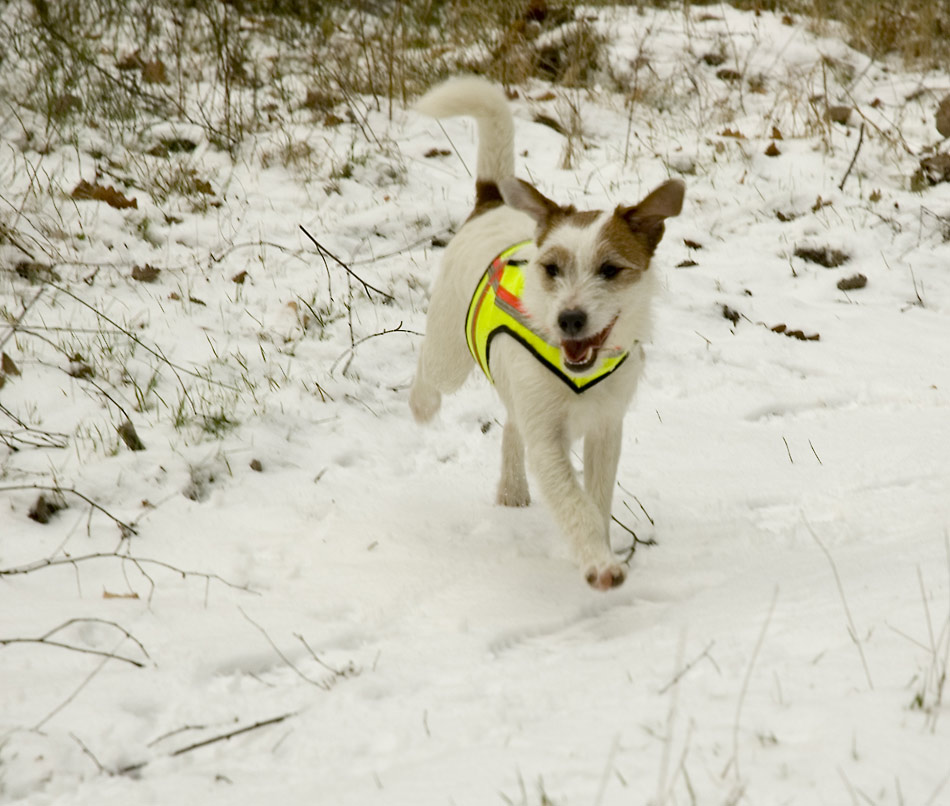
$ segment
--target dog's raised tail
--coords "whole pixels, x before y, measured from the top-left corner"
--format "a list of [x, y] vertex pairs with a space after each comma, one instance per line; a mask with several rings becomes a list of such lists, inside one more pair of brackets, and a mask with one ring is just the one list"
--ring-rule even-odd
[[451, 79], [431, 89], [413, 106], [416, 110], [435, 118], [442, 118], [467, 115], [476, 119], [478, 128], [477, 181], [481, 183], [492, 183], [497, 186], [501, 181], [514, 175], [514, 125], [507, 98], [500, 87], [482, 78], [474, 76], [465, 76]]

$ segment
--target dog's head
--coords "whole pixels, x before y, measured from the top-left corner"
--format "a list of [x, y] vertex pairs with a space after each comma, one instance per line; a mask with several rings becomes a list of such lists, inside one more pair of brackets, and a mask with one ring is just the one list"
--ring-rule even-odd
[[612, 212], [582, 211], [560, 206], [523, 181], [512, 178], [499, 183], [504, 203], [531, 216], [536, 221], [536, 256], [527, 267], [523, 300], [526, 310], [551, 344], [560, 344], [564, 367], [578, 375], [589, 373], [602, 357], [626, 351], [649, 334], [649, 306], [656, 284], [649, 267], [652, 256], [663, 235], [665, 218], [680, 214], [686, 186], [677, 179], [662, 184], [635, 206], [619, 206]]

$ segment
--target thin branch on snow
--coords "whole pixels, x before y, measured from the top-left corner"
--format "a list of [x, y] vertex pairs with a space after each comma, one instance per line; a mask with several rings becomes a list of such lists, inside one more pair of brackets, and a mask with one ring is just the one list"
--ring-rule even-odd
[[858, 635], [857, 629], [854, 623], [836, 564], [830, 552], [825, 546], [802, 511], [801, 517], [811, 535], [829, 562], [842, 603], [848, 625], [848, 632], [859, 653], [861, 661], [869, 688], [873, 691], [874, 687], [864, 650]]
[[79, 746], [84, 755], [86, 755], [95, 765], [100, 773], [108, 775], [115, 775], [112, 771], [103, 766], [96, 756], [80, 738], [70, 731], [69, 735]]
[[658, 545], [654, 538], [642, 539], [637, 536], [633, 529], [627, 526], [611, 514], [611, 520], [622, 528], [631, 536], [632, 540], [631, 545], [627, 551], [627, 555], [623, 558], [622, 562], [629, 564], [635, 553], [638, 545], [651, 546]]
[[381, 296], [391, 301], [396, 300], [393, 296], [370, 284], [365, 281], [350, 268], [346, 263], [336, 256], [317, 241], [302, 225], [298, 225], [300, 229], [304, 234], [314, 245], [320, 255], [329, 257], [362, 285], [365, 295], [372, 301], [371, 291], [375, 292]]
[[28, 643], [37, 644], [70, 650], [76, 652], [110, 658], [128, 663], [142, 669], [146, 665], [139, 661], [109, 652], [75, 645], [59, 641], [49, 640], [53, 635], [77, 623], [98, 623], [113, 627], [121, 632], [128, 639], [135, 643], [147, 659], [150, 656], [142, 643], [127, 630], [115, 622], [97, 618], [72, 618], [40, 636], [31, 638], [0, 638], [0, 645], [24, 644]]
[[301, 678], [308, 683], [324, 690], [328, 690], [331, 686], [326, 682], [313, 679], [309, 677], [300, 670], [277, 646], [263, 627], [253, 620], [240, 606], [239, 610], [246, 620], [260, 632], [270, 645], [281, 660]]
[[205, 725], [185, 725], [181, 727], [165, 733], [157, 737], [146, 744], [146, 748], [150, 748], [171, 737], [185, 732], [203, 730], [207, 730], [209, 726]]
[[33, 730], [39, 730], [57, 714], [69, 705], [75, 698], [99, 673], [112, 658], [105, 656], [102, 660], [64, 700], [43, 717], [37, 724], [33, 726]]
[[[50, 448], [64, 449], [68, 444], [68, 435], [55, 432], [50, 432], [34, 428], [25, 422], [14, 413], [0, 403], [0, 412], [11, 420], [19, 427], [20, 431], [0, 431], [0, 440], [13, 450], [20, 450], [13, 443], [18, 442], [29, 447]], [[20, 434], [35, 435], [34, 439], [27, 439]]]
[[300, 711], [295, 711], [283, 714], [279, 716], [264, 720], [259, 721], [251, 725], [241, 728], [177, 749], [171, 753], [171, 757], [176, 757], [200, 748], [236, 737], [258, 729], [280, 723], [297, 715]]
[[24, 565], [0, 570], [0, 577], [26, 574], [52, 567], [67, 565], [77, 566], [79, 563], [102, 559], [117, 559], [132, 563], [149, 581], [154, 592], [155, 584], [144, 570], [142, 565], [150, 565], [160, 567], [178, 574], [183, 578], [193, 576], [205, 579], [207, 584], [212, 580], [220, 582], [228, 587], [257, 595], [257, 591], [252, 590], [249, 586], [234, 583], [215, 573], [187, 570], [182, 569], [164, 561], [148, 558], [136, 557], [115, 551], [113, 552], [100, 552], [74, 557], [48, 558]]
[[343, 359], [349, 357], [342, 373], [346, 375], [355, 353], [356, 348], [368, 340], [381, 336], [396, 333], [404, 333], [417, 336], [422, 336], [425, 334], [403, 328], [403, 322], [401, 321], [394, 328], [388, 329], [373, 333], [353, 341], [350, 347], [339, 356], [331, 367], [330, 372], [334, 372], [336, 368]]
[[346, 678], [360, 674], [361, 670], [353, 665], [350, 661], [344, 669], [337, 669], [331, 666], [319, 658], [302, 635], [298, 633], [293, 634], [303, 645], [313, 660], [319, 665], [339, 678]]
[[[283, 722], [297, 715], [300, 711], [294, 711], [264, 720], [206, 739], [191, 744], [177, 749], [168, 754], [167, 758], [173, 758], [213, 744], [229, 740], [240, 735], [256, 730]], [[117, 774], [126, 774], [137, 772], [149, 764], [153, 760], [147, 760], [134, 764], [128, 765], [117, 770]]]
[[726, 766], [723, 776], [732, 765], [737, 781], [741, 781], [741, 777], [739, 761], [739, 730], [741, 714], [754, 666], [764, 641], [767, 630], [770, 624], [779, 593], [779, 588], [776, 586], [765, 618], [747, 667], [738, 698], [732, 733], [733, 745], [733, 754]]
[[17, 332], [19, 326], [22, 322], [28, 312], [44, 292], [46, 288], [40, 288], [36, 295], [31, 299], [29, 303], [25, 304], [22, 311], [12, 323], [10, 329], [0, 341], [0, 349], [2, 349], [10, 338]]
[[843, 191], [844, 186], [854, 166], [863, 143], [865, 128], [865, 123], [862, 121], [860, 128], [858, 142], [854, 154], [848, 167], [839, 185], [839, 190]]
[[[131, 525], [117, 518], [106, 509], [95, 501], [84, 494], [73, 488], [68, 488], [55, 485], [46, 485], [33, 484], [29, 485], [19, 485], [0, 487], [0, 492], [7, 492], [20, 491], [29, 489], [74, 495], [88, 504], [94, 509], [101, 512], [118, 525], [123, 535], [137, 535], [136, 529]], [[0, 575], [5, 573], [0, 569]]]
[[715, 643], [715, 641], [711, 639], [701, 653], [687, 663], [675, 674], [671, 680], [660, 689], [657, 693], [661, 695], [666, 693], [671, 687], [675, 685], [700, 661], [704, 658], [708, 658], [718, 672], [719, 667], [708, 653]]
[[209, 384], [234, 392], [241, 392], [238, 387], [210, 378], [195, 370], [189, 369], [173, 362], [167, 357], [159, 346], [151, 347], [127, 328], [121, 325], [94, 306], [64, 287], [48, 280], [46, 284], [72, 299], [84, 307], [88, 309], [100, 319], [106, 322], [154, 357], [161, 361], [170, 368], [181, 388], [183, 395], [191, 405], [193, 410], [197, 410], [179, 373], [183, 373]]

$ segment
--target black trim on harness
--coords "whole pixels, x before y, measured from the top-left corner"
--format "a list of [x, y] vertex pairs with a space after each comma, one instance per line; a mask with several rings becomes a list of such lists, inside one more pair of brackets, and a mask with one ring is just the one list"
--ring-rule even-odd
[[490, 365], [490, 351], [492, 342], [496, 336], [503, 333], [511, 336], [522, 345], [544, 366], [569, 387], [573, 391], [578, 394], [587, 390], [611, 376], [626, 360], [630, 353], [625, 354], [622, 359], [607, 372], [581, 386], [576, 385], [572, 378], [550, 363], [540, 355], [535, 348], [517, 333], [506, 326], [501, 324], [487, 336], [485, 351], [485, 360], [486, 366]]

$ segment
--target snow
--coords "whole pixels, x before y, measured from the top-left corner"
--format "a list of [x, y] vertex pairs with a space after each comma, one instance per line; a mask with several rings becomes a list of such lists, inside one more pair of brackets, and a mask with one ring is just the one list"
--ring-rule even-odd
[[[79, 618], [51, 639], [143, 664], [33, 643], [0, 645], [0, 801], [35, 804], [217, 803], [422, 804], [950, 803], [950, 716], [943, 694], [950, 650], [950, 243], [950, 184], [911, 193], [915, 156], [937, 143], [932, 114], [948, 76], [912, 74], [866, 58], [796, 22], [717, 7], [709, 12], [601, 10], [596, 25], [611, 33], [610, 63], [666, 102], [634, 106], [631, 135], [621, 94], [558, 89], [559, 101], [537, 101], [546, 87], [528, 87], [514, 103], [520, 172], [553, 198], [591, 208], [635, 201], [668, 176], [688, 170], [684, 214], [669, 222], [654, 265], [664, 280], [645, 377], [627, 421], [613, 514], [641, 538], [624, 586], [604, 595], [585, 586], [544, 503], [513, 512], [494, 506], [503, 412], [486, 381], [475, 374], [426, 430], [412, 423], [406, 401], [441, 240], [467, 216], [473, 184], [458, 156], [425, 158], [429, 148], [457, 148], [469, 169], [475, 164], [471, 121], [432, 122], [406, 109], [365, 111], [379, 145], [353, 125], [286, 124], [319, 154], [305, 166], [260, 163], [282, 133], [264, 132], [233, 161], [205, 141], [184, 162], [216, 190], [206, 210], [175, 197], [160, 205], [133, 184], [138, 211], [68, 200], [69, 191], [101, 163], [81, 148], [2, 151], [3, 218], [63, 279], [38, 299], [5, 349], [23, 374], [7, 377], [0, 403], [34, 428], [66, 435], [67, 448], [0, 447], [0, 639], [35, 638]], [[583, 138], [572, 170], [560, 169], [564, 138], [531, 118], [569, 101], [582, 111]], [[823, 123], [808, 98], [827, 89], [857, 106], [867, 125], [853, 171], [839, 190], [858, 143], [858, 126]], [[39, 290], [11, 270], [23, 253], [4, 243], [0, 298], [8, 323]], [[74, 493], [46, 526], [26, 517], [39, 492], [31, 484], [76, 490], [108, 511], [94, 510]], [[763, 93], [719, 80], [699, 57], [721, 46], [744, 73], [764, 76]], [[843, 249], [851, 260], [830, 270], [794, 256], [798, 245]], [[320, 258], [300, 226], [392, 302]], [[64, 371], [78, 352], [113, 400]], [[125, 414], [147, 447], [131, 453], [114, 434]], [[133, 265], [162, 268], [154, 285], [131, 280]], [[846, 84], [822, 68], [824, 56], [850, 65]], [[78, 561], [13, 575], [9, 570], [68, 556]], [[867, 288], [839, 292], [836, 282], [861, 271]], [[821, 339], [807, 342], [772, 330], [780, 324]], [[614, 547], [626, 554], [631, 535], [616, 525]], [[780, 157], [764, 156], [775, 126]]]

